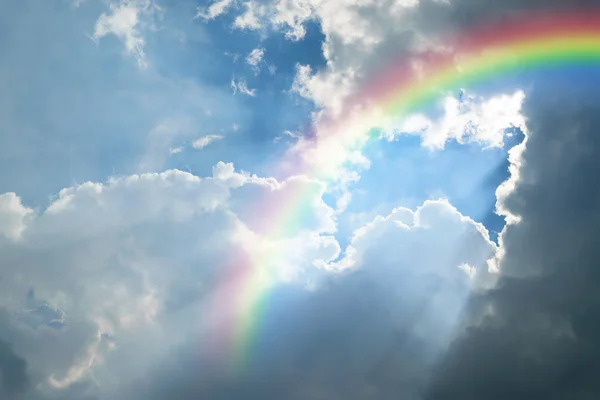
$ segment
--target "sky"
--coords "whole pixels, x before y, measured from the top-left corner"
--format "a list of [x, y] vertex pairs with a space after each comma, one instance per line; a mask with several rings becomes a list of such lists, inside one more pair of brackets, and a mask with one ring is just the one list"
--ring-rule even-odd
[[387, 115], [376, 121], [350, 108], [398, 59], [418, 62], [417, 53], [444, 54], [451, 35], [536, 11], [556, 15], [600, 5], [592, 0], [219, 0], [0, 0], [0, 339], [0, 400], [178, 400], [205, 399], [317, 400], [590, 399], [600, 396], [596, 372], [600, 367], [599, 227], [600, 67], [588, 65], [498, 77], [477, 85], [452, 88], [410, 115]]

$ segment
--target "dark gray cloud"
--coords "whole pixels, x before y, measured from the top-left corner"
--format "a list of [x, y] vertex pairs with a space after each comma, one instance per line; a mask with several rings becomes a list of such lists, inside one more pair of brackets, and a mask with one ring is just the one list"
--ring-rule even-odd
[[17, 355], [13, 350], [10, 344], [0, 338], [0, 394], [5, 398], [17, 397], [28, 389], [29, 383], [29, 379], [27, 373], [27, 364], [25, 360]]
[[[600, 118], [596, 85], [592, 84], [594, 77], [587, 76], [578, 84], [575, 78], [566, 90], [558, 91], [557, 86], [539, 82], [536, 90], [531, 93], [526, 109], [530, 134], [522, 170], [522, 181], [505, 203], [511, 212], [523, 216], [522, 223], [508, 227], [504, 236], [506, 256], [502, 263], [503, 277], [496, 289], [473, 299], [468, 310], [471, 326], [461, 335], [439, 367], [438, 374], [426, 399], [591, 399], [600, 396], [600, 382], [596, 377], [600, 367], [600, 268], [599, 244], [600, 216], [598, 209], [600, 198], [600, 157]], [[580, 88], [585, 81], [589, 87], [586, 91]]]

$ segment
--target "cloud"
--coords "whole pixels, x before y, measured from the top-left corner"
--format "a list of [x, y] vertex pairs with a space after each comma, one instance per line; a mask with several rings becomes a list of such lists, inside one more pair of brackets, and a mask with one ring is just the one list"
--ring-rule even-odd
[[206, 20], [210, 20], [215, 18], [225, 13], [229, 7], [233, 6], [234, 0], [219, 0], [214, 2], [204, 11], [200, 6], [197, 10], [196, 18], [202, 18]]
[[[334, 181], [342, 182], [349, 177], [354, 181], [353, 173], [370, 168], [371, 162], [362, 151], [368, 142], [382, 138], [392, 141], [406, 135], [420, 136], [423, 146], [433, 151], [443, 150], [447, 142], [454, 141], [461, 144], [478, 143], [482, 148], [503, 147], [505, 139], [512, 129], [526, 130], [525, 120], [520, 110], [525, 97], [524, 91], [517, 90], [510, 94], [492, 94], [488, 97], [469, 95], [464, 91], [459, 98], [448, 96], [441, 99], [434, 111], [427, 114], [413, 114], [400, 117], [385, 112], [377, 106], [364, 111], [357, 111], [338, 122], [331, 123], [321, 114], [316, 118], [315, 125], [317, 140], [310, 136], [301, 136], [288, 151], [287, 156], [291, 164], [298, 163], [317, 170], [324, 176]], [[512, 182], [507, 182], [501, 190], [509, 189]], [[515, 149], [513, 158], [517, 156]], [[336, 91], [331, 87], [330, 92]]]
[[337, 116], [342, 110], [344, 105], [343, 101], [351, 92], [349, 83], [354, 79], [352, 74], [342, 73], [338, 73], [325, 77], [318, 74], [313, 74], [312, 68], [307, 65], [297, 65], [295, 78], [292, 84], [291, 91], [296, 93], [305, 98], [313, 100], [318, 107], [327, 107], [328, 111]]
[[[188, 313], [202, 306], [205, 296], [215, 290], [227, 265], [225, 258], [236, 252], [273, 252], [272, 246], [282, 251], [289, 268], [282, 272], [282, 280], [297, 275], [293, 270], [310, 266], [322, 256], [325, 262], [337, 256], [339, 248], [333, 238], [319, 235], [332, 227], [332, 210], [317, 199], [322, 193], [321, 186], [309, 190], [313, 182], [298, 178], [286, 183], [236, 172], [231, 164], [219, 163], [214, 169], [214, 177], [202, 178], [176, 170], [114, 178], [103, 184], [90, 182], [64, 189], [48, 208], [31, 217], [18, 242], [4, 242], [0, 258], [0, 303], [8, 311], [0, 322], [0, 338], [10, 343], [30, 367], [33, 391], [50, 394], [58, 390], [73, 390], [85, 383], [89, 395], [113, 392], [167, 354], [168, 349], [199, 328], [189, 323]], [[306, 232], [299, 236], [288, 230], [289, 238], [270, 238], [262, 233], [256, 210], [257, 204], [279, 204], [278, 198], [289, 198], [288, 190], [306, 193], [305, 221], [298, 228]], [[4, 230], [25, 214], [21, 207], [12, 206], [2, 211], [15, 217], [2, 219]], [[11, 194], [3, 197], [12, 200], [7, 204], [20, 205], [19, 199]], [[180, 334], [169, 334], [170, 329], [180, 330]]]
[[244, 3], [246, 10], [243, 14], [236, 17], [233, 24], [234, 28], [245, 30], [259, 30], [262, 26], [260, 22], [260, 16], [265, 13], [265, 7], [256, 3], [252, 1], [249, 1]]
[[582, 399], [596, 396], [600, 388], [589, 372], [597, 369], [598, 341], [598, 294], [594, 283], [597, 279], [597, 219], [594, 199], [598, 198], [597, 178], [599, 141], [594, 127], [600, 122], [598, 118], [597, 93], [588, 87], [573, 85], [558, 98], [553, 95], [553, 85], [541, 85], [541, 79], [526, 100], [524, 112], [528, 119], [528, 140], [519, 160], [520, 176], [512, 192], [502, 198], [501, 203], [510, 213], [520, 216], [520, 222], [508, 225], [502, 235], [504, 254], [499, 266], [502, 276], [497, 288], [471, 300], [468, 309], [469, 329], [464, 330], [448, 355], [440, 365], [427, 399], [454, 399], [486, 397], [492, 399], [516, 398], [543, 399], [563, 398]]
[[[52, 328], [50, 321], [34, 330], [13, 319], [10, 323], [16, 331], [11, 341], [19, 346], [24, 357], [29, 360], [32, 371], [38, 382], [47, 387], [67, 387], [81, 380], [90, 379], [95, 368], [100, 368], [111, 350], [111, 337], [117, 338], [116, 344], [123, 345], [145, 329], [150, 329], [164, 305], [161, 301], [153, 274], [160, 271], [160, 263], [144, 249], [148, 244], [137, 232], [145, 225], [166, 222], [165, 228], [175, 235], [177, 222], [189, 218], [199, 223], [201, 216], [226, 199], [227, 187], [209, 189], [214, 182], [196, 179], [184, 173], [173, 172], [162, 174], [134, 176], [115, 180], [105, 185], [89, 183], [62, 191], [58, 199], [42, 214], [34, 218], [20, 246], [3, 247], [2, 265], [13, 264], [11, 268], [2, 267], [2, 304], [14, 312], [26, 307], [26, 293], [35, 287], [35, 296], [66, 312], [65, 328]], [[169, 282], [165, 281], [160, 293], [169, 299]], [[138, 204], [128, 211], [126, 204], [130, 201]], [[168, 250], [175, 242], [169, 242], [161, 251]], [[139, 201], [146, 196], [153, 201]], [[192, 201], [183, 200], [191, 194]], [[217, 228], [218, 224], [213, 220], [212, 227]], [[21, 259], [18, 264], [8, 261]], [[192, 217], [197, 212], [200, 219]], [[172, 265], [179, 263], [173, 259]]]
[[277, 2], [274, 8], [276, 11], [271, 17], [272, 23], [276, 26], [284, 29], [286, 37], [297, 41], [303, 39], [306, 33], [306, 30], [303, 24], [311, 18], [312, 14], [312, 6], [310, 2], [303, 2], [291, 0], [284, 0]]
[[260, 70], [260, 65], [263, 61], [265, 50], [264, 48], [255, 48], [250, 52], [246, 58], [246, 63], [249, 65], [257, 72]]
[[199, 150], [204, 148], [210, 144], [216, 141], [218, 141], [224, 139], [224, 137], [220, 135], [209, 135], [199, 138], [192, 143], [192, 147]]
[[[30, 368], [31, 395], [50, 396], [58, 391], [71, 392], [74, 399], [89, 396], [118, 399], [193, 398], [203, 395], [232, 397], [241, 392], [266, 398], [303, 398], [317, 392], [329, 397], [346, 393], [347, 398], [362, 398], [369, 393], [409, 393], [417, 387], [408, 381], [431, 363], [436, 351], [445, 348], [453, 336], [456, 317], [466, 296], [486, 272], [486, 261], [496, 249], [482, 226], [463, 216], [446, 201], [428, 201], [415, 211], [399, 208], [357, 230], [345, 257], [334, 263], [341, 249], [329, 232], [335, 231], [335, 212], [321, 200], [326, 187], [320, 182], [300, 176], [281, 182], [236, 171], [231, 164], [219, 163], [213, 169], [213, 177], [201, 178], [178, 170], [114, 178], [103, 184], [90, 182], [64, 189], [47, 209], [32, 215], [18, 242], [6, 244], [0, 256], [1, 273], [0, 300], [8, 312], [0, 324], [0, 337], [12, 344]], [[259, 339], [269, 341], [257, 343], [254, 371], [237, 378], [215, 375], [220, 369], [214, 360], [189, 348], [201, 349], [199, 325], [189, 323], [189, 315], [203, 315], [202, 324], [226, 311], [226, 304], [212, 305], [211, 300], [228, 268], [243, 268], [223, 262], [235, 252], [276, 263], [276, 282]], [[295, 224], [276, 224], [290, 201], [304, 217]], [[412, 357], [382, 357], [391, 350], [406, 351], [411, 347], [417, 352]], [[398, 382], [394, 371], [410, 371]], [[256, 385], [269, 376], [270, 386]], [[184, 371], [178, 370], [180, 363], [188, 365]], [[23, 214], [14, 206], [10, 212]]]
[[488, 99], [476, 98], [467, 94], [463, 91], [459, 98], [447, 96], [443, 101], [443, 114], [438, 121], [432, 121], [427, 117], [421, 114], [411, 115], [397, 122], [392, 116], [391, 121], [383, 122], [386, 126], [383, 135], [391, 140], [401, 134], [417, 134], [421, 136], [423, 145], [431, 149], [442, 149], [448, 141], [455, 140], [460, 143], [475, 142], [480, 143], [484, 148], [495, 147], [503, 147], [507, 129], [516, 128], [526, 132], [526, 124], [521, 109], [525, 96], [524, 92], [519, 90], [510, 95], [505, 94], [494, 96]]
[[17, 240], [20, 238], [22, 233], [26, 228], [27, 219], [33, 214], [33, 210], [26, 207], [22, 204], [20, 198], [14, 193], [6, 193], [1, 195], [0, 196], [0, 233], [10, 240]]
[[426, 51], [438, 52], [448, 50], [446, 41], [448, 37], [470, 26], [477, 25], [484, 21], [491, 23], [501, 21], [503, 17], [515, 15], [537, 9], [549, 11], [593, 4], [593, 0], [581, 0], [574, 3], [566, 3], [562, 0], [551, 0], [547, 2], [510, 0], [501, 4], [493, 4], [489, 1], [478, 2], [471, 0], [446, 1], [442, 0], [388, 0], [384, 1], [356, 0], [321, 1], [317, 0], [277, 0], [258, 3], [251, 1], [244, 2], [245, 10], [234, 17], [240, 26], [250, 26], [263, 27], [269, 25], [275, 29], [283, 31], [290, 40], [298, 40], [304, 37], [307, 23], [318, 22], [325, 37], [323, 45], [323, 55], [327, 61], [327, 67], [315, 73], [313, 86], [328, 85], [337, 80], [340, 93], [330, 95], [329, 102], [322, 103], [320, 98], [315, 98], [315, 103], [328, 106], [344, 100], [347, 94], [358, 90], [384, 66], [404, 55]]
[[27, 366], [26, 361], [14, 353], [10, 345], [4, 341], [0, 339], [0, 393], [7, 398], [12, 398], [25, 391], [29, 384], [29, 380], [26, 369]]
[[[383, 242], [378, 239], [385, 240], [393, 246], [387, 249], [381, 248], [380, 259], [388, 259], [387, 264], [406, 257], [406, 255], [414, 245], [409, 242], [413, 240], [422, 241], [419, 235], [423, 234], [429, 237], [423, 243], [437, 243], [434, 247], [443, 249], [442, 254], [448, 254], [452, 252], [451, 248], [455, 248], [456, 254], [461, 260], [451, 259], [431, 261], [421, 263], [432, 268], [437, 268], [444, 263], [454, 264], [457, 268], [465, 263], [471, 266], [483, 267], [482, 263], [489, 259], [495, 247], [489, 240], [487, 232], [483, 225], [463, 216], [446, 200], [427, 201], [415, 211], [405, 208], [396, 208], [386, 217], [378, 216], [371, 222], [355, 231], [345, 259], [341, 260], [338, 265], [349, 268], [356, 264], [365, 264], [361, 261], [365, 251], [373, 251], [374, 247], [383, 246]], [[472, 246], [473, 258], [469, 260], [466, 249], [460, 249], [465, 244]], [[439, 234], [449, 237], [437, 237], [431, 236], [439, 228]], [[420, 256], [428, 258], [429, 254], [414, 254]], [[436, 230], [431, 229], [432, 224], [436, 224]]]
[[127, 52], [134, 57], [141, 68], [146, 68], [148, 64], [144, 50], [145, 42], [139, 30], [143, 23], [140, 16], [152, 15], [157, 9], [151, 0], [123, 0], [119, 3], [110, 5], [111, 14], [103, 13], [97, 19], [93, 35], [93, 39], [97, 41], [108, 34], [115, 34], [123, 43]]
[[[124, 396], [132, 399], [191, 398], [255, 398], [268, 399], [344, 398], [351, 399], [403, 397], [416, 400], [419, 388], [426, 380], [423, 373], [452, 340], [458, 313], [474, 281], [462, 269], [468, 263], [475, 270], [485, 272], [485, 260], [496, 249], [481, 226], [462, 216], [444, 200], [427, 202], [417, 210], [397, 209], [389, 215], [380, 217], [356, 233], [352, 246], [356, 249], [352, 267], [341, 273], [327, 272], [315, 276], [315, 286], [307, 288], [291, 283], [275, 288], [258, 323], [260, 334], [251, 350], [253, 364], [234, 375], [220, 372], [218, 367], [190, 350], [198, 345], [193, 339], [182, 344], [175, 357], [158, 363], [150, 376], [134, 382]], [[432, 244], [437, 252], [426, 251]]]
[[232, 79], [231, 82], [231, 86], [234, 96], [238, 91], [242, 94], [244, 94], [252, 97], [256, 96], [256, 89], [249, 89], [245, 80], [243, 78], [238, 80]]

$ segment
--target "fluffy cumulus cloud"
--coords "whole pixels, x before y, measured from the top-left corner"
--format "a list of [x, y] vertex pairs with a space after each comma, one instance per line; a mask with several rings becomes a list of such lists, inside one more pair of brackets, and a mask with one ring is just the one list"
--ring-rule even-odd
[[[331, 230], [331, 213], [326, 205], [317, 201], [322, 190], [309, 188], [310, 181], [300, 180], [287, 189], [288, 184], [238, 173], [229, 164], [215, 165], [213, 177], [201, 178], [179, 171], [138, 175], [114, 179], [104, 184], [91, 182], [64, 189], [49, 207], [35, 216], [12, 194], [4, 195], [8, 200], [2, 227], [14, 237], [19, 232], [19, 240], [2, 243], [2, 266], [2, 289], [3, 318], [1, 331], [14, 347], [6, 346], [7, 362], [21, 367], [13, 374], [24, 373], [19, 358], [9, 354], [19, 354], [27, 360], [27, 376], [35, 385], [49, 391], [70, 388], [79, 383], [97, 382], [103, 394], [120, 384], [118, 371], [136, 370], [144, 366], [190, 332], [192, 323], [183, 329], [180, 312], [200, 303], [202, 298], [215, 287], [228, 264], [226, 258], [236, 251], [251, 253], [267, 241], [247, 237], [249, 228], [259, 233], [256, 203], [277, 204], [281, 192], [292, 190], [307, 193], [306, 218], [298, 228], [318, 234], [294, 244], [279, 241], [279, 245], [296, 247], [303, 242], [305, 252], [319, 247], [332, 249], [322, 253], [327, 261], [337, 255], [338, 249], [328, 238], [318, 236], [319, 232]], [[144, 348], [154, 340], [165, 344], [148, 353]], [[296, 260], [314, 260], [296, 250]], [[19, 225], [24, 216], [31, 217], [26, 229]], [[141, 354], [126, 362], [131, 351]], [[167, 332], [171, 328], [181, 331], [172, 335]], [[9, 390], [11, 382], [3, 384]]]
[[[270, 301], [258, 322], [261, 335], [252, 349], [253, 359], [250, 369], [234, 374], [224, 373], [192, 350], [197, 346], [194, 340], [181, 344], [173, 359], [159, 364], [149, 376], [135, 381], [125, 392], [129, 398], [160, 399], [173, 396], [184, 399], [200, 397], [223, 398], [349, 398], [353, 399], [391, 397], [415, 398], [426, 378], [423, 374], [454, 337], [456, 316], [475, 281], [464, 271], [467, 264], [477, 271], [486, 271], [486, 259], [495, 250], [481, 226], [464, 217], [445, 201], [431, 201], [415, 211], [400, 208], [387, 216], [379, 218], [355, 235], [352, 260], [344, 263], [344, 272], [323, 274], [309, 290], [292, 283], [280, 286], [269, 294]], [[425, 251], [428, 245], [438, 246], [435, 253]]]
[[[284, 182], [238, 173], [230, 164], [216, 164], [212, 177], [204, 178], [177, 171], [115, 178], [104, 184], [91, 182], [64, 189], [50, 206], [34, 216], [10, 193], [5, 221], [19, 221], [27, 215], [30, 219], [26, 228], [19, 227], [20, 241], [4, 243], [1, 257], [4, 268], [1, 282], [3, 315], [0, 331], [13, 347], [6, 345], [6, 376], [16, 376], [3, 388], [40, 396], [54, 393], [93, 394], [101, 398], [190, 398], [202, 395], [234, 396], [242, 390], [268, 399], [287, 394], [293, 398], [321, 392], [330, 396], [354, 392], [341, 386], [345, 373], [357, 377], [388, 362], [404, 364], [404, 368], [414, 368], [401, 359], [385, 360], [386, 346], [410, 346], [397, 341], [400, 332], [423, 348], [446, 346], [453, 334], [454, 317], [476, 280], [464, 271], [466, 265], [485, 275], [486, 261], [496, 249], [482, 226], [465, 217], [445, 201], [428, 202], [416, 211], [401, 208], [357, 231], [347, 256], [334, 263], [340, 249], [335, 239], [322, 233], [334, 231], [333, 210], [320, 200], [325, 186], [302, 176]], [[211, 377], [200, 350], [171, 353], [171, 348], [197, 348], [202, 309], [229, 268], [244, 268], [225, 261], [237, 251], [249, 259], [265, 250], [272, 259], [275, 247], [282, 254], [278, 262], [280, 285], [273, 289], [273, 307], [281, 301], [282, 309], [268, 310], [265, 316], [266, 343], [257, 345], [256, 373], [241, 378]], [[272, 229], [292, 197], [302, 194], [302, 219], [292, 228]], [[374, 382], [355, 381], [360, 394], [372, 391]], [[356, 345], [362, 340], [378, 344], [368, 351]], [[255, 383], [268, 378], [272, 385], [259, 390]], [[336, 368], [342, 357], [350, 357], [348, 368]], [[217, 312], [225, 312], [228, 304], [216, 304]], [[175, 368], [179, 363], [190, 364], [184, 372]], [[198, 323], [189, 323], [190, 314], [199, 317]], [[290, 321], [280, 326], [279, 313]], [[202, 371], [208, 374], [205, 379], [196, 380]], [[145, 380], [156, 373], [164, 378]], [[324, 354], [321, 346], [334, 346]], [[365, 329], [353, 332], [357, 323]]]

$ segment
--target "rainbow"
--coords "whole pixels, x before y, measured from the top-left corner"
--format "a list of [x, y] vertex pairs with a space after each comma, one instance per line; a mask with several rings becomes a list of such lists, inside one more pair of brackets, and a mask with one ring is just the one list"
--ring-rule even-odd
[[593, 12], [573, 14], [541, 15], [531, 15], [490, 27], [473, 29], [445, 45], [453, 50], [445, 54], [425, 54], [421, 61], [421, 71], [417, 71], [404, 61], [400, 68], [397, 66], [383, 70], [376, 80], [367, 84], [362, 92], [357, 95], [354, 100], [361, 97], [372, 98], [384, 110], [384, 114], [405, 115], [422, 108], [439, 96], [441, 92], [455, 89], [464, 85], [471, 86], [511, 74], [543, 68], [552, 68], [570, 65], [595, 64], [600, 60], [600, 10]]
[[[357, 137], [346, 141], [346, 146], [363, 146], [375, 131], [369, 128], [377, 128], [377, 121], [366, 120], [365, 113], [372, 109], [380, 110], [378, 115], [402, 117], [418, 111], [431, 104], [450, 91], [491, 81], [517, 73], [575, 66], [600, 65], [600, 10], [587, 10], [576, 13], [550, 13], [528, 14], [512, 20], [467, 30], [445, 44], [443, 53], [425, 52], [408, 54], [381, 70], [359, 90], [348, 99], [340, 115], [320, 122], [328, 127], [326, 136], [317, 134], [313, 141], [313, 148], [331, 140], [345, 140], [344, 135], [348, 135], [346, 127], [356, 123], [366, 129]], [[222, 296], [216, 307], [223, 314], [222, 323], [213, 335], [219, 336], [218, 347], [222, 346], [227, 364], [236, 371], [247, 369], [252, 360], [252, 351], [264, 319], [266, 306], [269, 302], [270, 286], [264, 283], [264, 274], [277, 267], [279, 259], [277, 255], [267, 255], [254, 260], [246, 254], [236, 254], [230, 260], [220, 284]], [[314, 190], [297, 189], [292, 191], [276, 205], [258, 204], [260, 214], [271, 223], [269, 230], [271, 237], [297, 232], [306, 204], [315, 200]], [[318, 168], [308, 163], [300, 163], [293, 173], [313, 177], [324, 177]], [[229, 309], [223, 312], [224, 303]]]

